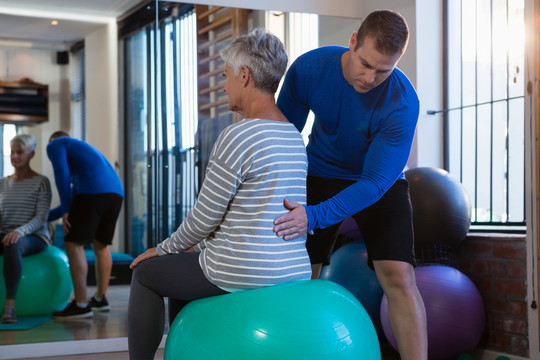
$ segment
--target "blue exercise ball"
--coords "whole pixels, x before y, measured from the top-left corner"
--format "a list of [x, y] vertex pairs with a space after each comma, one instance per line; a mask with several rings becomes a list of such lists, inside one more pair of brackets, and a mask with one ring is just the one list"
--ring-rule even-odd
[[368, 315], [360, 303], [348, 290], [333, 282], [325, 280], [306, 280], [197, 300], [185, 306], [175, 319], [168, 334], [165, 347], [165, 359], [188, 359], [192, 360], [221, 359], [279, 360], [284, 359], [332, 359], [336, 360], [355, 359], [381, 359], [380, 348], [376, 332]]
[[332, 254], [329, 265], [323, 267], [321, 272], [320, 279], [330, 280], [344, 287], [352, 293], [361, 303], [369, 315], [378, 333], [382, 334], [382, 327], [380, 323], [380, 305], [383, 294], [383, 291], [373, 270], [369, 268], [367, 262], [368, 256], [365, 244], [360, 242], [352, 242], [341, 247]]
[[413, 219], [415, 246], [420, 247], [436, 244], [457, 245], [464, 240], [469, 230], [471, 222], [471, 206], [470, 199], [463, 185], [446, 171], [442, 169], [426, 167], [407, 169], [405, 176], [408, 182], [413, 213]]
[[[15, 305], [18, 316], [32, 316], [49, 314], [55, 311], [62, 310], [67, 304], [73, 291], [73, 287], [70, 273], [68, 260], [66, 254], [62, 251], [54, 246], [48, 246], [45, 250], [36, 254], [25, 256], [22, 259], [22, 273], [15, 301]], [[0, 302], [4, 303], [6, 294], [4, 276], [0, 276]], [[0, 258], [0, 268], [3, 268], [4, 254]]]
[[[485, 310], [481, 296], [475, 285], [467, 276], [456, 269], [445, 265], [428, 265], [415, 268], [416, 283], [423, 300], [426, 310], [428, 345], [428, 359], [433, 360], [454, 360], [461, 354], [471, 352], [476, 348], [482, 336], [485, 324]], [[390, 327], [388, 316], [388, 308], [386, 296], [383, 296], [381, 304], [381, 322], [386, 336], [391, 345], [397, 350], [397, 343]]]

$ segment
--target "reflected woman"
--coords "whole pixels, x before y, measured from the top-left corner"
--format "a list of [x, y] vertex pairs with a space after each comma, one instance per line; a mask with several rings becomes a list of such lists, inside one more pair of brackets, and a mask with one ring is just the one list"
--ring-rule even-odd
[[51, 242], [46, 221], [50, 207], [52, 194], [48, 178], [33, 171], [30, 166], [30, 160], [34, 157], [36, 145], [34, 136], [27, 134], [20, 134], [11, 139], [11, 163], [15, 170], [14, 174], [0, 179], [0, 254], [4, 255], [3, 275], [5, 280], [6, 292], [6, 297], [3, 314], [1, 318], [1, 323], [17, 323], [15, 304], [16, 295], [22, 271], [22, 256], [33, 254], [43, 251]]

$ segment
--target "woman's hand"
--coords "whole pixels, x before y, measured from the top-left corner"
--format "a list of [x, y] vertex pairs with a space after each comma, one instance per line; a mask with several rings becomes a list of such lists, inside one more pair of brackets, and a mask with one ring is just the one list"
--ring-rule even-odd
[[153, 257], [159, 256], [155, 247], [154, 247], [147, 250], [136, 258], [133, 261], [130, 265], [130, 269], [134, 269], [137, 265], [143, 261], [144, 261]]
[[15, 231], [13, 231], [11, 232], [6, 234], [2, 240], [2, 244], [5, 246], [7, 246], [15, 244], [19, 239], [19, 238], [23, 236], [19, 233]]

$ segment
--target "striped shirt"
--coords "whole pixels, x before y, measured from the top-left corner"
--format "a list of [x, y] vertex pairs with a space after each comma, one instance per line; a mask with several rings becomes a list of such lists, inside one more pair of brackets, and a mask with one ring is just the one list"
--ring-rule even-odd
[[203, 185], [194, 208], [176, 231], [168, 238], [157, 246], [158, 255], [182, 252], [192, 247], [201, 252], [199, 259], [201, 267], [209, 281], [226, 290], [258, 288], [294, 280], [308, 280], [311, 275], [310, 261], [305, 245], [306, 235], [286, 242], [273, 232], [273, 222], [275, 218], [288, 212], [283, 203], [284, 198], [305, 205], [306, 195], [307, 157], [301, 135], [292, 124], [270, 120], [247, 119], [228, 127], [220, 134], [213, 149]]
[[6, 234], [15, 230], [23, 236], [33, 234], [41, 238], [48, 243], [50, 243], [49, 231], [46, 222], [51, 202], [52, 195], [49, 179], [41, 174], [28, 179], [22, 180], [15, 180], [5, 177], [0, 179], [0, 233]]

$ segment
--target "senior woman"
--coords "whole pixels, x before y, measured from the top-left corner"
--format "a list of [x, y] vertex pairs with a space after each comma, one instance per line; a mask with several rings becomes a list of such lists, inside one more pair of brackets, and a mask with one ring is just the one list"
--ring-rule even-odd
[[16, 294], [22, 271], [22, 256], [38, 253], [46, 249], [50, 241], [49, 233], [46, 221], [51, 203], [51, 188], [48, 178], [33, 171], [30, 166], [30, 161], [35, 153], [36, 141], [33, 135], [27, 134], [19, 134], [10, 141], [11, 149], [11, 163], [15, 170], [14, 174], [0, 179], [0, 254], [4, 255], [3, 275], [5, 280], [6, 292], [6, 297], [3, 314], [1, 318], [1, 323], [13, 323], [17, 322], [15, 303]]
[[162, 339], [165, 319], [163, 296], [187, 302], [196, 299], [269, 286], [290, 281], [311, 279], [311, 268], [305, 245], [305, 236], [287, 242], [273, 233], [273, 219], [279, 214], [287, 213], [282, 201], [284, 196], [293, 197], [303, 205], [306, 201], [306, 185], [307, 159], [301, 135], [276, 106], [274, 95], [287, 66], [287, 55], [280, 39], [260, 29], [256, 29], [250, 33], [237, 38], [220, 53], [225, 63], [224, 75], [225, 79], [224, 91], [228, 96], [230, 110], [240, 113], [244, 120], [229, 126], [219, 136], [214, 146], [204, 182], [194, 208], [176, 231], [155, 248], [151, 248], [136, 258], [131, 266], [134, 270], [128, 308], [128, 340], [131, 359], [152, 359]]

